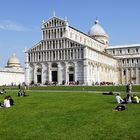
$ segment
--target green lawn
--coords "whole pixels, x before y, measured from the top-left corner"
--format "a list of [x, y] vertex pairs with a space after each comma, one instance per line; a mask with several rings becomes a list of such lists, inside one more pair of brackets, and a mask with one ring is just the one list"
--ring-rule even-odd
[[[58, 90], [71, 91], [102, 91], [100, 92], [106, 91], [121, 92], [126, 92], [126, 86], [124, 85], [125, 86], [119, 85], [121, 86], [30, 86], [29, 89], [32, 90], [56, 90], [54, 91]], [[7, 90], [18, 90], [18, 87], [16, 86], [0, 86], [0, 89], [4, 89], [3, 88]], [[140, 85], [133, 85], [132, 87], [132, 91], [135, 92], [140, 92]]]
[[[9, 91], [5, 94], [12, 96], [16, 104], [10, 108], [0, 108], [0, 139], [3, 140], [139, 140], [140, 138], [140, 132], [139, 134], [140, 126], [139, 122], [140, 118], [140, 104], [127, 104], [128, 109], [124, 111], [120, 112], [113, 112], [112, 109], [118, 105], [114, 101], [116, 95], [103, 95], [99, 93], [77, 92], [66, 92], [58, 93], [39, 91], [27, 91], [28, 97], [17, 97], [17, 91]], [[5, 95], [0, 95], [0, 101], [2, 101]], [[126, 94], [122, 94], [123, 98]]]

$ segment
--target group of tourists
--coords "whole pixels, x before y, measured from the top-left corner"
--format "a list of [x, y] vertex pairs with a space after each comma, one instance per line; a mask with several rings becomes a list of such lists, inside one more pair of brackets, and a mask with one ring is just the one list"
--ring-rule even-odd
[[26, 88], [27, 90], [27, 86], [24, 82], [21, 86], [21, 84], [18, 85], [19, 93], [18, 91], [18, 96], [21, 97], [27, 96], [25, 92]]
[[132, 84], [130, 83], [129, 82], [126, 86], [126, 92], [127, 94], [125, 98], [123, 98], [120, 96], [120, 92], [119, 94], [118, 92], [115, 98], [115, 99], [118, 104], [118, 106], [113, 110], [116, 111], [121, 111], [126, 109], [126, 104], [131, 103], [140, 103], [140, 99], [136, 94], [132, 94]]
[[[4, 96], [4, 100], [0, 102], [0, 108], [3, 108], [4, 107], [5, 108], [11, 107], [12, 105], [14, 105], [14, 101], [11, 96], [8, 95], [6, 95], [7, 93], [6, 92], [5, 89], [0, 90], [0, 94], [3, 94], [3, 95], [5, 94], [5, 96]], [[19, 97], [23, 97], [28, 95], [26, 95], [25, 90], [23, 90], [20, 88], [20, 85], [19, 85], [19, 89], [20, 89], [18, 93], [18, 95]], [[6, 93], [6, 94], [5, 94]]]
[[11, 96], [5, 96], [4, 99], [4, 101], [0, 103], [0, 107], [6, 107], [7, 108], [12, 106], [13, 104], [14, 106], [14, 101]]
[[140, 101], [139, 97], [135, 94], [130, 94], [128, 93], [126, 97], [127, 98], [122, 99], [122, 96], [121, 98], [120, 93], [118, 93], [115, 98], [116, 98], [116, 102], [119, 104], [123, 104], [132, 103], [139, 103]]
[[121, 111], [126, 109], [126, 104], [131, 103], [140, 103], [140, 99], [139, 98], [136, 94], [132, 94], [128, 93], [126, 97], [124, 98], [121, 97], [119, 92], [118, 94], [117, 92], [116, 98], [115, 96], [116, 101], [118, 104], [118, 106], [113, 110], [116, 111]]

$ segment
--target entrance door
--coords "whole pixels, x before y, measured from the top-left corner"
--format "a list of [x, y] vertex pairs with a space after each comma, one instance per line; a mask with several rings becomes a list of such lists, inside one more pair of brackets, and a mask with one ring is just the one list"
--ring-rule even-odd
[[69, 74], [69, 82], [73, 82], [74, 80], [74, 74]]
[[41, 83], [41, 75], [37, 75], [37, 83]]
[[57, 82], [57, 71], [52, 71], [52, 82]]

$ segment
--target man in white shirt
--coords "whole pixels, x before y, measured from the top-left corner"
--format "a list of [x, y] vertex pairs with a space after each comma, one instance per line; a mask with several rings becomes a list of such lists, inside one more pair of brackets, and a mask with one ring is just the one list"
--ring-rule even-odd
[[116, 97], [114, 98], [116, 98], [116, 102], [119, 104], [124, 104], [126, 102], [121, 98], [120, 93], [117, 93]]

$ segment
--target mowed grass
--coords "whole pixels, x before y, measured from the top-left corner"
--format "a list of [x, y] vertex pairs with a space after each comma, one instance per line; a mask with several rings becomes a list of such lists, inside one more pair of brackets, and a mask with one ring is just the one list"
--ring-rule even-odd
[[[105, 91], [121, 92], [126, 92], [126, 85], [122, 85], [110, 86], [105, 85], [107, 86], [57, 86], [51, 85], [53, 86], [33, 86], [27, 87], [27, 89], [29, 88], [31, 90], [48, 90], [48, 91], [50, 90], [59, 91], [57, 90], [62, 91], [98, 91], [105, 92], [103, 91], [107, 92]], [[18, 86], [0, 86], [0, 89], [11, 90], [18, 90]], [[135, 92], [140, 92], [140, 85], [133, 85], [132, 87], [132, 91]], [[23, 88], [24, 90], [24, 87], [20, 87]]]
[[[120, 112], [115, 112], [111, 111], [118, 105], [114, 101], [116, 95], [103, 95], [99, 93], [77, 92], [65, 92], [59, 93], [35, 91], [26, 91], [29, 96], [25, 97], [17, 97], [17, 91], [9, 91], [5, 94], [12, 96], [16, 104], [10, 108], [0, 108], [0, 139], [3, 140], [104, 140], [140, 140], [140, 122], [139, 124], [140, 116], [140, 104], [127, 104], [127, 110]], [[0, 95], [0, 101], [2, 101], [5, 95]], [[123, 98], [126, 94], [122, 94]]]

